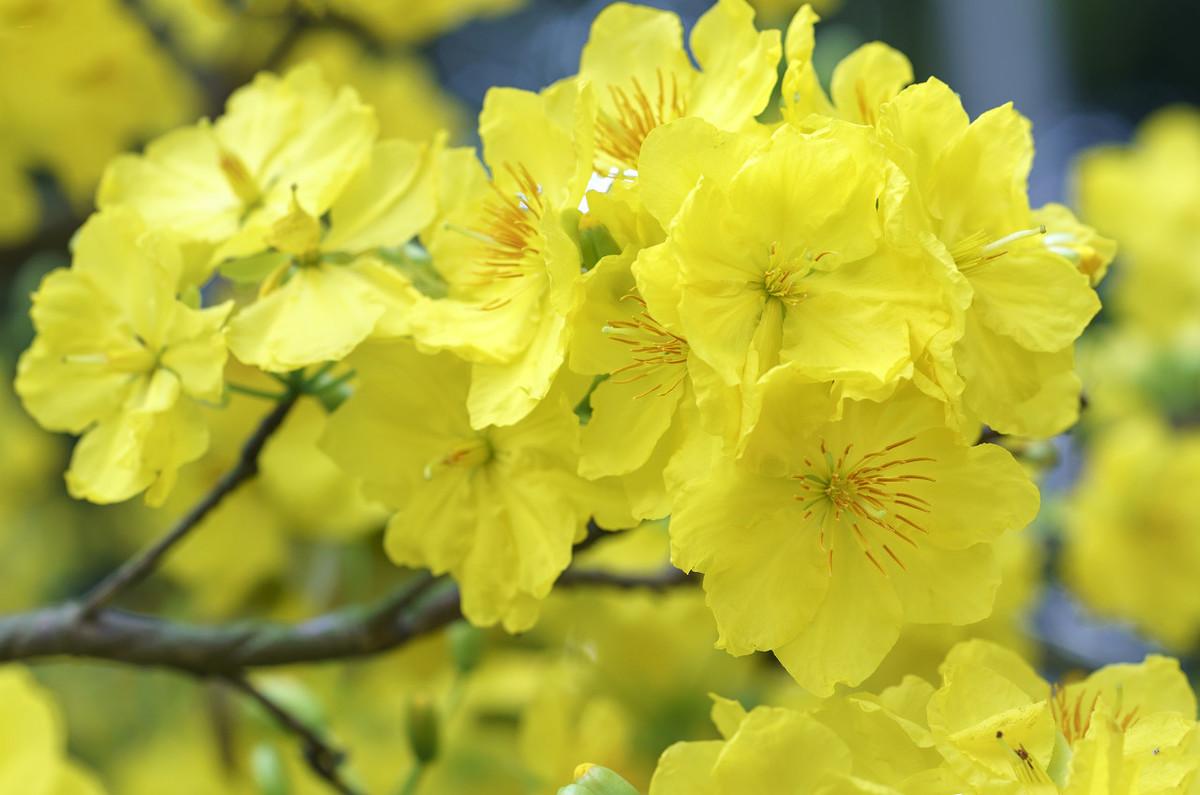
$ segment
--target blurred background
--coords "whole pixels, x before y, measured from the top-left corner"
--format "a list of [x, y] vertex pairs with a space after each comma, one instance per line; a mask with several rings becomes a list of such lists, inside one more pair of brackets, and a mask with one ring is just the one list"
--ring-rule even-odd
[[[1181, 656], [1193, 676], [1200, 667], [1200, 509], [1192, 506], [1200, 471], [1200, 338], [1200, 120], [1184, 111], [1158, 118], [1131, 149], [1093, 149], [1130, 141], [1141, 124], [1164, 106], [1200, 104], [1200, 60], [1193, 54], [1200, 4], [1175, 0], [956, 0], [823, 0], [815, 60], [823, 76], [860, 43], [882, 39], [911, 57], [918, 81], [935, 74], [958, 91], [972, 115], [1010, 100], [1033, 121], [1038, 150], [1030, 186], [1032, 203], [1065, 201], [1123, 246], [1113, 276], [1101, 287], [1107, 306], [1078, 353], [1089, 404], [1080, 427], [1061, 440], [1004, 442], [1043, 478], [1044, 508], [1034, 529], [1002, 548], [1006, 577], [995, 617], [973, 628], [928, 627], [910, 630], [868, 687], [891, 685], [906, 671], [932, 677], [943, 652], [957, 639], [978, 634], [1013, 645], [1054, 677], [1162, 649]], [[316, 59], [332, 81], [351, 84], [378, 110], [384, 135], [423, 139], [444, 127], [458, 143], [474, 143], [474, 117], [492, 84], [537, 89], [574, 72], [592, 20], [606, 0], [0, 0], [0, 373], [0, 612], [15, 611], [78, 594], [168, 524], [227, 467], [263, 408], [238, 397], [215, 419], [214, 450], [187, 471], [167, 508], [155, 513], [134, 504], [101, 508], [71, 503], [61, 486], [69, 440], [44, 433], [25, 417], [10, 387], [15, 360], [31, 338], [27, 298], [48, 270], [68, 264], [69, 238], [92, 209], [93, 190], [108, 159], [174, 127], [220, 113], [228, 94], [257, 73]], [[659, 752], [673, 740], [710, 737], [707, 691], [777, 704], [802, 699], [766, 657], [735, 661], [711, 649], [715, 633], [698, 593], [679, 593], [660, 601], [646, 595], [555, 595], [537, 631], [513, 640], [462, 627], [375, 662], [280, 672], [267, 685], [356, 750], [356, 776], [389, 793], [411, 757], [404, 729], [415, 705], [432, 701], [455, 740], [442, 748], [419, 792], [550, 792], [582, 757], [609, 764], [643, 787]], [[378, 544], [383, 518], [314, 448], [325, 417], [314, 405], [295, 413], [265, 453], [262, 478], [227, 502], [139, 594], [139, 608], [193, 620], [251, 616], [288, 620], [371, 598], [399, 581]], [[70, 749], [114, 793], [320, 792], [300, 770], [291, 741], [225, 693], [174, 677], [107, 666], [53, 663], [34, 671], [67, 716]], [[666, 556], [663, 528], [652, 526], [589, 553], [609, 565], [653, 568]], [[761, 26], [785, 27], [798, 2], [754, 0]], [[688, 26], [710, 5], [706, 0], [644, 3], [676, 11]], [[1078, 170], [1083, 152], [1091, 152], [1091, 171]]]

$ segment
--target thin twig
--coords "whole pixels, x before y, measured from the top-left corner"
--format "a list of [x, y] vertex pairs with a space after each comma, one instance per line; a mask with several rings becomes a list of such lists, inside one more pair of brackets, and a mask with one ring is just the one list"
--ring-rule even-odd
[[359, 791], [348, 784], [341, 774], [341, 767], [346, 758], [345, 752], [333, 747], [314, 730], [261, 690], [257, 688], [242, 675], [232, 674], [224, 676], [222, 680], [260, 705], [282, 728], [298, 737], [301, 741], [304, 759], [315, 774], [325, 781], [336, 791], [345, 795], [359, 795]]
[[236, 463], [192, 509], [167, 533], [105, 578], [86, 595], [76, 614], [78, 620], [90, 620], [124, 591], [138, 583], [156, 568], [168, 552], [202, 522], [206, 516], [243, 483], [257, 474], [259, 457], [267, 441], [282, 424], [299, 396], [296, 390], [288, 392], [263, 420], [244, 446]]

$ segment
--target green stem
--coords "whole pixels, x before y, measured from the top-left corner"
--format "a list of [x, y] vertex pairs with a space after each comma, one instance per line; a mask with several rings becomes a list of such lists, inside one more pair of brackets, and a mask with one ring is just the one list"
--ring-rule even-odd
[[312, 375], [304, 376], [303, 381], [303, 387], [304, 391], [310, 391], [312, 387], [318, 383], [325, 375], [337, 365], [337, 362], [326, 362], [317, 369]]
[[424, 770], [424, 765], [417, 760], [410, 770], [400, 789], [397, 791], [397, 795], [416, 795], [420, 780]]
[[288, 396], [288, 392], [275, 392], [263, 389], [256, 388], [230, 382], [226, 384], [227, 389], [232, 392], [266, 400], [277, 401], [281, 400]]

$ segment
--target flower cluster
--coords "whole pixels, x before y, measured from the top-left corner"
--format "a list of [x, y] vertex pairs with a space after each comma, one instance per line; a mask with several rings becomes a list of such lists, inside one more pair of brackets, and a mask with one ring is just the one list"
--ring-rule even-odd
[[[97, 196], [98, 211], [75, 239], [73, 267], [49, 275], [35, 298], [36, 341], [22, 359], [16, 389], [43, 426], [82, 435], [67, 475], [72, 494], [98, 502], [166, 499], [179, 470], [208, 448], [206, 409], [228, 398], [227, 356], [336, 407], [321, 437], [325, 453], [391, 512], [385, 549], [397, 564], [452, 574], [471, 622], [527, 630], [589, 525], [615, 529], [670, 516], [671, 560], [680, 570], [701, 572], [722, 648], [736, 655], [771, 650], [801, 685], [820, 695], [871, 676], [906, 624], [968, 624], [990, 615], [1000, 576], [993, 543], [1028, 524], [1038, 509], [1038, 489], [1005, 448], [976, 442], [983, 424], [1003, 433], [1044, 438], [1074, 423], [1080, 398], [1072, 345], [1100, 306], [1094, 289], [1112, 249], [1060, 205], [1030, 208], [1025, 185], [1034, 150], [1028, 121], [1008, 104], [970, 120], [954, 91], [936, 79], [916, 83], [907, 58], [879, 42], [862, 46], [838, 65], [827, 93], [811, 65], [816, 13], [804, 6], [785, 32], [758, 30], [746, 0], [719, 0], [685, 39], [674, 14], [618, 3], [597, 17], [576, 74], [537, 93], [497, 87], [488, 94], [478, 123], [483, 158], [436, 135], [422, 144], [380, 136], [374, 111], [349, 89], [333, 90], [314, 66], [260, 76], [231, 97], [221, 117], [176, 130], [109, 164]], [[343, 402], [314, 385], [351, 387]], [[778, 91], [780, 120], [761, 121]]]
[[952, 649], [941, 666], [939, 687], [913, 676], [878, 694], [841, 695], [801, 708], [759, 707], [747, 712], [738, 702], [715, 698], [712, 716], [723, 739], [678, 744], [665, 751], [650, 787], [650, 795], [730, 795], [746, 792], [903, 792], [1145, 793], [1187, 791], [1198, 767], [1195, 696], [1177, 662], [1153, 655], [1140, 664], [1110, 665], [1081, 680], [1061, 685], [1048, 683], [1012, 652], [983, 641], [968, 641]]
[[1172, 108], [1157, 113], [1142, 125], [1131, 145], [1101, 147], [1084, 154], [1078, 176], [1079, 201], [1086, 218], [1118, 236], [1122, 243], [1121, 265], [1113, 280], [1112, 321], [1096, 331], [1081, 352], [1081, 368], [1087, 375], [1091, 405], [1085, 425], [1090, 452], [1087, 467], [1071, 495], [1065, 516], [1064, 573], [1069, 585], [1099, 614], [1129, 622], [1154, 640], [1181, 654], [1194, 649], [1200, 640], [1200, 605], [1192, 585], [1200, 571], [1200, 542], [1195, 531], [1200, 516], [1189, 486], [1200, 473], [1200, 351], [1200, 244], [1194, 220], [1200, 210], [1200, 115], [1195, 110]]

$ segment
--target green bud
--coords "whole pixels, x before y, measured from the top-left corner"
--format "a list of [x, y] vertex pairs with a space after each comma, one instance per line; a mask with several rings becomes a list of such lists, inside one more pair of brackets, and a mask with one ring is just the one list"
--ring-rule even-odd
[[332, 413], [353, 393], [353, 389], [348, 382], [343, 381], [331, 384], [316, 391], [315, 395], [322, 404], [326, 411]]
[[610, 769], [588, 763], [578, 765], [575, 772], [576, 782], [558, 789], [558, 795], [639, 795], [636, 789], [619, 775]]
[[437, 758], [439, 747], [439, 720], [436, 707], [426, 694], [418, 694], [409, 702], [407, 719], [408, 741], [415, 757], [422, 766], [428, 764]]
[[280, 753], [274, 746], [266, 744], [259, 744], [253, 750], [251, 758], [251, 770], [253, 780], [261, 795], [289, 795], [291, 790], [285, 764]]
[[457, 670], [463, 674], [469, 673], [477, 667], [483, 655], [485, 648], [485, 637], [484, 632], [465, 621], [457, 621], [449, 627], [447, 633], [452, 659]]

